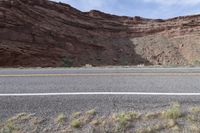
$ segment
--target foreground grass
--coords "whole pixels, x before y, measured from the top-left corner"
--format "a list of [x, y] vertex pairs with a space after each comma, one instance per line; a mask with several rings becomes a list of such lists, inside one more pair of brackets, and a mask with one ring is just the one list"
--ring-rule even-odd
[[0, 133], [39, 133], [37, 132], [44, 133], [134, 133], [154, 133], [158, 132], [169, 133], [180, 133], [184, 132], [189, 133], [200, 133], [200, 107], [193, 107], [189, 108], [185, 111], [181, 111], [181, 105], [177, 103], [173, 103], [167, 108], [163, 109], [156, 112], [148, 112], [144, 113], [138, 112], [114, 112], [110, 114], [105, 116], [101, 115], [94, 109], [84, 112], [75, 112], [70, 115], [67, 115], [63, 113], [60, 113], [54, 117], [50, 118], [44, 118], [37, 116], [33, 114], [23, 113], [17, 114], [17, 115], [0, 122]]

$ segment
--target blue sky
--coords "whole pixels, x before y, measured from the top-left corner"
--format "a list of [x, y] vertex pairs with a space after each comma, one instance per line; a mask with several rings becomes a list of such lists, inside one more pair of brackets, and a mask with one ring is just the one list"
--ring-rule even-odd
[[135, 16], [140, 16], [148, 18], [164, 18], [162, 19], [170, 18], [178, 16], [189, 15], [196, 14], [200, 14], [200, 0], [53, 0], [51, 1], [63, 2], [69, 4], [74, 7], [82, 11], [88, 11], [94, 9], [109, 13], [118, 15]]

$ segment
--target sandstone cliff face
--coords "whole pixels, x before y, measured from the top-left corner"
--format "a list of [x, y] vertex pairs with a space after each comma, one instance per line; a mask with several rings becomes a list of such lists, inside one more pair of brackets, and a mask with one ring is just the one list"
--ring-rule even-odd
[[16, 67], [20, 66], [27, 67], [33, 67], [38, 66], [42, 67], [77, 66], [82, 66], [86, 64], [91, 64], [96, 66], [107, 65], [136, 65], [140, 64], [151, 65], [186, 65], [194, 63], [200, 59], [200, 36], [200, 16], [194, 16], [180, 17], [167, 20], [158, 20], [146, 19], [139, 17], [123, 17], [107, 14], [93, 10], [89, 12], [82, 12], [77, 10], [66, 4], [53, 2], [45, 0], [0, 0], [0, 67]]

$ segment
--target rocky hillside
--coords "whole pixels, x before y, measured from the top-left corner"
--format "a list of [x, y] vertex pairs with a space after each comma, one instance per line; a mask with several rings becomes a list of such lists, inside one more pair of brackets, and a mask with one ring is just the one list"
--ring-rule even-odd
[[200, 63], [200, 15], [181, 17], [165, 20], [158, 19], [158, 20], [147, 19], [139, 17], [132, 17], [118, 16], [107, 14], [94, 10], [87, 12], [82, 12], [66, 4], [53, 2], [45, 0], [0, 0], [0, 67], [17, 67], [21, 66], [26, 67], [34, 67], [39, 66], [43, 67], [78, 66], [82, 66], [86, 64], [91, 64], [95, 66], [108, 65], [136, 65], [140, 64], [151, 65], [187, 65]]

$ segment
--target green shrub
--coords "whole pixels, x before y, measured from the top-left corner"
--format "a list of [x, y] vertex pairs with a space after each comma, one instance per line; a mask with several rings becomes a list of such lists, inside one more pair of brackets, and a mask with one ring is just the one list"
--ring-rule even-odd
[[200, 65], [200, 60], [196, 60], [192, 63], [195, 65]]
[[63, 61], [64, 68], [65, 67], [72, 67], [73, 66], [73, 62], [72, 59], [68, 58], [69, 57], [64, 57], [62, 61]]
[[70, 125], [75, 128], [77, 128], [81, 127], [81, 124], [80, 120], [76, 119], [70, 122], [72, 123]]

